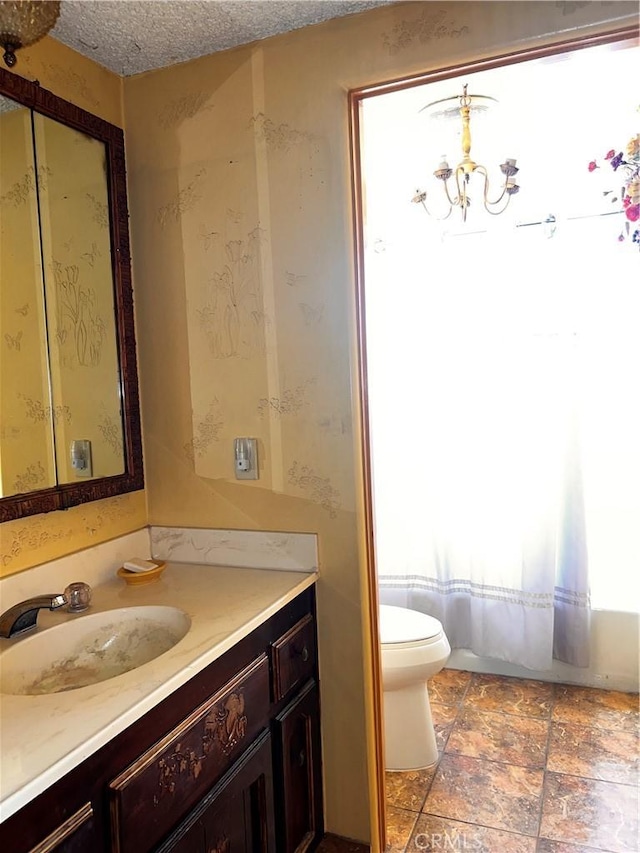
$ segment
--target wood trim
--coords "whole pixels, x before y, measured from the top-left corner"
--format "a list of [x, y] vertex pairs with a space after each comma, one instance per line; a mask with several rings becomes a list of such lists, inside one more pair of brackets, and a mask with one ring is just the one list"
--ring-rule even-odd
[[373, 500], [368, 399], [365, 292], [364, 239], [364, 217], [362, 187], [362, 166], [360, 152], [360, 122], [361, 98], [357, 91], [350, 91], [349, 96], [349, 132], [351, 153], [353, 234], [354, 238], [356, 297], [356, 327], [358, 351], [358, 366], [361, 436], [360, 456], [363, 474], [365, 527], [365, 548], [368, 594], [368, 615], [371, 632], [370, 650], [372, 665], [373, 704], [372, 709], [374, 748], [375, 796], [377, 807], [371, 819], [383, 849], [386, 845], [385, 781], [383, 698], [381, 675], [381, 655], [379, 639], [379, 603], [376, 565], [375, 561]]
[[553, 44], [519, 50], [481, 60], [447, 67], [354, 89], [348, 92], [350, 158], [351, 162], [352, 230], [354, 245], [354, 261], [359, 391], [361, 430], [360, 450], [364, 484], [365, 540], [368, 610], [372, 636], [371, 650], [373, 694], [373, 722], [375, 742], [376, 783], [375, 790], [379, 806], [376, 815], [372, 816], [372, 824], [378, 831], [383, 850], [386, 846], [384, 728], [382, 701], [381, 657], [379, 639], [379, 601], [374, 541], [373, 498], [367, 372], [366, 315], [364, 253], [364, 219], [362, 163], [360, 153], [360, 114], [362, 101], [370, 97], [395, 92], [460, 75], [558, 55], [572, 51], [630, 40], [638, 42], [640, 31], [638, 25], [560, 41]]
[[450, 78], [465, 73], [473, 73], [523, 62], [550, 57], [590, 47], [601, 46], [627, 40], [637, 40], [640, 36], [640, 29], [638, 25], [633, 25], [603, 33], [563, 40], [540, 47], [532, 47], [466, 63], [436, 69], [407, 77], [398, 78], [357, 88], [349, 91], [349, 96], [359, 100], [383, 94], [387, 94]]
[[93, 808], [89, 801], [41, 842], [31, 849], [30, 853], [50, 853], [60, 844], [67, 839], [78, 829], [89, 820], [93, 817]]
[[36, 514], [64, 509], [87, 502], [99, 500], [144, 488], [142, 444], [129, 237], [124, 138], [122, 129], [55, 95], [38, 84], [0, 68], [0, 93], [29, 108], [100, 141], [105, 145], [107, 164], [107, 189], [109, 198], [110, 232], [114, 294], [115, 320], [123, 414], [124, 474], [78, 482], [62, 484], [46, 489], [0, 498], [0, 523]]

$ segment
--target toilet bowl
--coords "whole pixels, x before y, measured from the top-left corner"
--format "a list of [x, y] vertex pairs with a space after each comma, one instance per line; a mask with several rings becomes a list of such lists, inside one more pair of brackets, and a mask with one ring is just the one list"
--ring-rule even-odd
[[380, 605], [380, 637], [385, 726], [385, 760], [387, 770], [411, 770], [429, 767], [437, 761], [438, 755], [426, 681], [442, 669], [449, 657], [451, 649], [441, 623], [435, 618], [410, 609], [388, 605]]

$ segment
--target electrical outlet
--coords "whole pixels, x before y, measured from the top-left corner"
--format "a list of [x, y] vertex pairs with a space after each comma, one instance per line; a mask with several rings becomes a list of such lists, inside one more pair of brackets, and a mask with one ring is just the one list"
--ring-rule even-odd
[[91, 442], [88, 440], [74, 440], [71, 442], [70, 455], [71, 467], [76, 477], [83, 478], [87, 478], [92, 476]]
[[258, 469], [257, 440], [254, 438], [236, 438], [234, 441], [234, 467], [236, 479], [253, 480], [258, 479]]

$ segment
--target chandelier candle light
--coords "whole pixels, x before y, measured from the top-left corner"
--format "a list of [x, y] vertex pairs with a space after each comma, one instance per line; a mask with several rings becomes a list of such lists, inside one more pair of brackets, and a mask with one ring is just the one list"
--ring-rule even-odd
[[5, 50], [3, 57], [6, 65], [11, 68], [16, 64], [15, 50], [34, 44], [51, 30], [59, 17], [60, 7], [58, 0], [0, 0], [0, 44]]
[[[482, 199], [484, 208], [492, 215], [497, 215], [505, 211], [512, 197], [520, 188], [515, 181], [515, 176], [518, 172], [515, 159], [507, 159], [500, 167], [505, 180], [500, 194], [494, 201], [489, 199], [489, 178], [487, 170], [484, 166], [475, 162], [471, 157], [471, 141], [470, 118], [475, 99], [484, 101], [491, 100], [483, 96], [468, 95], [466, 83], [456, 109], [462, 121], [462, 147], [463, 157], [460, 163], [453, 170], [444, 157], [433, 175], [442, 182], [449, 208], [448, 212], [442, 217], [435, 218], [447, 219], [454, 208], [460, 208], [465, 223], [471, 200], [468, 191], [471, 175], [477, 173], [485, 178]], [[427, 192], [418, 190], [412, 201], [421, 204], [429, 215], [432, 215], [426, 205]], [[448, 182], [455, 175], [456, 193], [452, 198]], [[455, 99], [448, 97], [447, 102]]]

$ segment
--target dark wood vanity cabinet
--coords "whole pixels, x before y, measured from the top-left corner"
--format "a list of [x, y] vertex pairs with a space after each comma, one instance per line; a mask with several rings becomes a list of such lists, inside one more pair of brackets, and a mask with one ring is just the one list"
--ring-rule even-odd
[[248, 851], [275, 851], [275, 814], [273, 804], [273, 784], [271, 738], [268, 731], [263, 733], [241, 758], [158, 849], [156, 853], [242, 853]]
[[272, 645], [273, 692], [277, 700], [289, 700], [273, 721], [277, 760], [274, 766], [276, 782], [276, 807], [281, 819], [279, 825], [278, 850], [284, 853], [291, 853], [310, 844], [322, 828], [317, 825], [322, 809], [322, 795], [317, 765], [320, 753], [320, 730], [318, 689], [313, 677], [317, 662], [314, 617], [307, 613]]
[[180, 853], [298, 853], [316, 844], [323, 832], [319, 710], [314, 591], [311, 587], [36, 799], [0, 825], [0, 850], [4, 853]]
[[320, 725], [316, 682], [308, 681], [298, 696], [275, 719], [275, 739], [277, 746], [278, 762], [274, 769], [276, 781], [277, 801], [277, 811], [280, 816], [278, 850], [284, 853], [292, 853], [311, 844], [322, 830], [321, 822], [322, 800], [321, 779], [317, 777], [320, 745]]
[[152, 849], [183, 816], [206, 796], [212, 787], [233, 765], [260, 733], [270, 726], [269, 664], [267, 655], [262, 653], [245, 667], [162, 738], [142, 754], [109, 784], [109, 800], [113, 845], [117, 853], [136, 853], [143, 849]]

